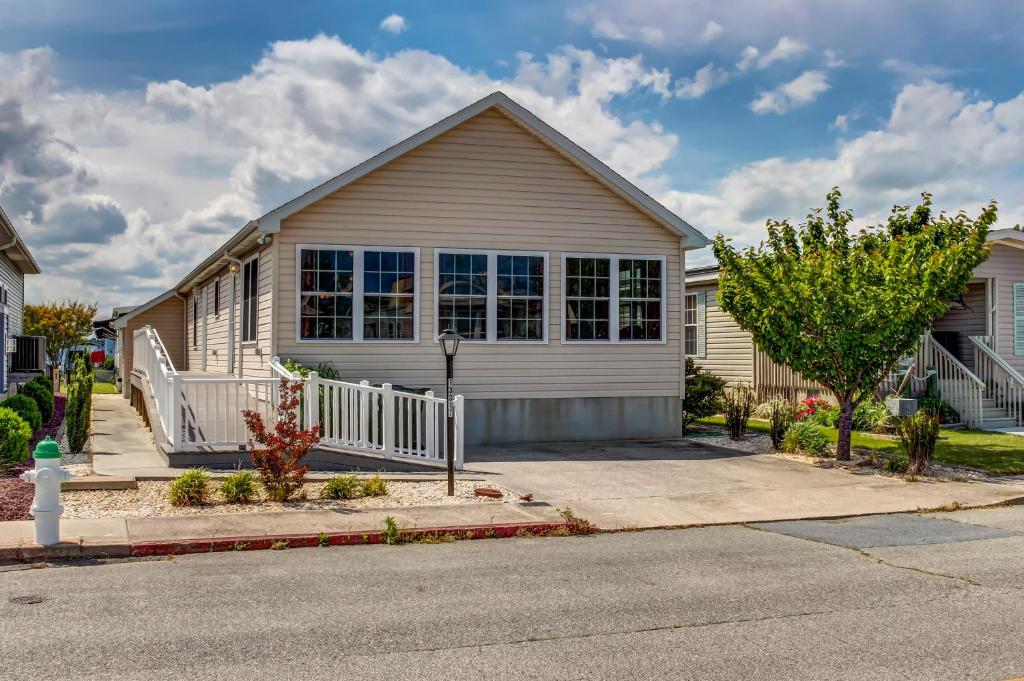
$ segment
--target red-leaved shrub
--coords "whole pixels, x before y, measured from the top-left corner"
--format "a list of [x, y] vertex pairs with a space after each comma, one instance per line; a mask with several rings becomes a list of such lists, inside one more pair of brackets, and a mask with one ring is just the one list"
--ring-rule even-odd
[[818, 397], [810, 397], [801, 401], [794, 418], [799, 421], [814, 415], [819, 409], [826, 408], [830, 408], [830, 404], [827, 399]]
[[243, 417], [250, 432], [249, 447], [254, 466], [260, 471], [262, 482], [270, 500], [284, 502], [303, 486], [308, 467], [301, 462], [311, 448], [321, 440], [319, 426], [304, 430], [299, 423], [297, 415], [302, 393], [303, 383], [282, 378], [279, 389], [279, 402], [276, 421], [271, 427], [265, 424], [260, 413], [252, 410], [242, 411]]

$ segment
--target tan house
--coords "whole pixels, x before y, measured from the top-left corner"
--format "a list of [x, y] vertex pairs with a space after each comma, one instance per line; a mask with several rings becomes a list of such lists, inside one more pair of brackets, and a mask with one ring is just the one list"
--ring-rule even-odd
[[[1006, 228], [989, 233], [990, 257], [976, 269], [964, 296], [936, 321], [930, 334], [924, 338], [915, 359], [914, 388], [918, 393], [927, 390], [927, 372], [934, 371], [933, 388], [960, 413], [969, 425], [989, 429], [1024, 428], [1024, 274], [1024, 232]], [[820, 385], [774, 363], [753, 344], [750, 335], [738, 327], [734, 319], [719, 307], [717, 296], [718, 267], [687, 269], [684, 321], [686, 332], [686, 354], [693, 357], [698, 365], [727, 379], [731, 384], [748, 383], [762, 400], [779, 394], [794, 398], [825, 392]], [[892, 388], [893, 376], [879, 388], [882, 393]]]
[[246, 442], [232, 412], [218, 417], [217, 425], [201, 425], [211, 410], [235, 411], [239, 401], [269, 391], [287, 358], [312, 368], [324, 363], [337, 371], [341, 380], [316, 379], [326, 407], [315, 411], [325, 431], [325, 445], [353, 451], [433, 448], [428, 458], [439, 455], [441, 398], [403, 392], [398, 385], [444, 393], [444, 361], [435, 336], [448, 327], [465, 337], [456, 359], [456, 389], [464, 398], [458, 435], [468, 444], [676, 436], [680, 433], [684, 253], [708, 243], [702, 234], [501, 92], [492, 94], [253, 221], [202, 262], [172, 290], [113, 322], [123, 334], [122, 375], [140, 405], [157, 411], [165, 375], [176, 383], [168, 398], [183, 401], [166, 421], [168, 449], [185, 451]]
[[45, 367], [45, 345], [41, 337], [23, 337], [23, 317], [25, 294], [25, 275], [40, 274], [40, 269], [33, 256], [4, 211], [0, 207], [0, 350], [3, 354], [0, 358], [0, 395], [13, 394], [17, 384], [26, 380], [29, 375], [43, 371]]

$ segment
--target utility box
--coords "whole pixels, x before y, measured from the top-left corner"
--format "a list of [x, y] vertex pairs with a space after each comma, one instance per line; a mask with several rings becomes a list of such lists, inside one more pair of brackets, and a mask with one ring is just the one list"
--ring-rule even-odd
[[903, 418], [912, 415], [918, 411], [918, 402], [916, 399], [897, 397], [892, 397], [885, 400], [886, 407], [891, 415], [898, 418]]

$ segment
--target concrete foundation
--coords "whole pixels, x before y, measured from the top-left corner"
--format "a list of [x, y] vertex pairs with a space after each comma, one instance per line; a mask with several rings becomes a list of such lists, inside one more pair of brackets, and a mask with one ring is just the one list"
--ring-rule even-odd
[[681, 405], [678, 397], [604, 397], [600, 398], [551, 398], [467, 400], [465, 404], [466, 427], [465, 440], [467, 450], [473, 445], [504, 444], [532, 442], [586, 441], [669, 438], [681, 436]]

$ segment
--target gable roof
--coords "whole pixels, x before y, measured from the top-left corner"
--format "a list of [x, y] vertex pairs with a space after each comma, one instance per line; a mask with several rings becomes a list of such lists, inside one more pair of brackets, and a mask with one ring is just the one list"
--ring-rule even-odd
[[8, 254], [12, 262], [24, 274], [39, 274], [41, 270], [28, 248], [1, 207], [0, 208], [0, 247], [3, 247], [3, 252], [14, 251]]
[[498, 91], [491, 94], [348, 170], [330, 179], [300, 196], [278, 207], [254, 221], [257, 228], [265, 232], [278, 232], [282, 220], [350, 184], [399, 157], [434, 139], [464, 122], [492, 108], [497, 109], [562, 153], [656, 222], [685, 238], [685, 248], [690, 249], [705, 247], [710, 242], [701, 232], [673, 213], [599, 160], [503, 93]]
[[[148, 301], [131, 309], [110, 321], [110, 325], [116, 328], [125, 328], [130, 319], [162, 303], [176, 295], [176, 289], [171, 289]], [[125, 308], [113, 308], [116, 310]]]
[[1024, 232], [1013, 228], [1003, 228], [1005, 229], [994, 230], [990, 231], [987, 237], [988, 242], [1024, 249]]

